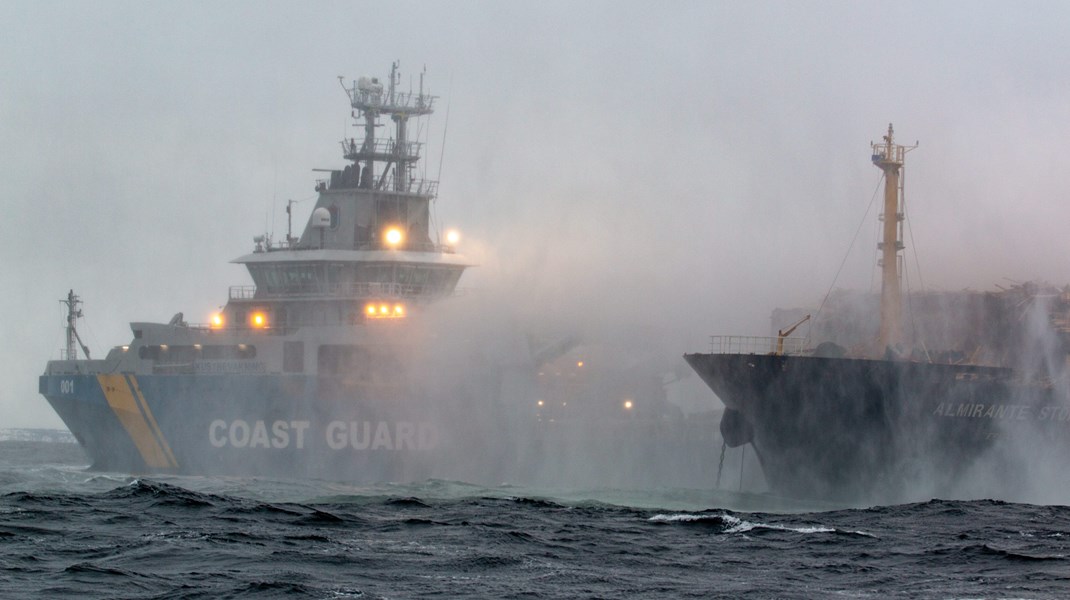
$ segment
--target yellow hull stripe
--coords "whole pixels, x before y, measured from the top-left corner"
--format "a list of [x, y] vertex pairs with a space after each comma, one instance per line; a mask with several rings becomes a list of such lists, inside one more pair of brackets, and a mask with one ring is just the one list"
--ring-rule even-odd
[[140, 389], [136, 377], [130, 374], [129, 379], [130, 385], [141, 408], [146, 419], [150, 425], [160, 446], [166, 455], [170, 462], [170, 467], [178, 467], [177, 462], [146, 401]]
[[[159, 430], [136, 386], [136, 380], [132, 387], [123, 374], [102, 374], [97, 377], [109, 405], [132, 440], [146, 465], [152, 468], [168, 468], [177, 466], [165, 442], [161, 445], [162, 435], [158, 435]], [[137, 390], [137, 398], [133, 390]]]

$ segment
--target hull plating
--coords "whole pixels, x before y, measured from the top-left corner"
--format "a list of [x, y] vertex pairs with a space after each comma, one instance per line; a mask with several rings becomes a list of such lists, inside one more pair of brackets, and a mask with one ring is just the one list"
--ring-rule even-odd
[[684, 357], [715, 393], [753, 429], [752, 441], [771, 487], [788, 495], [831, 499], [896, 501], [958, 493], [965, 480], [985, 471], [1006, 489], [1013, 489], [1037, 462], [1062, 457], [1070, 434], [1070, 411], [1052, 385], [1024, 383], [1013, 378], [1010, 369], [854, 359], [760, 355], [692, 354]]

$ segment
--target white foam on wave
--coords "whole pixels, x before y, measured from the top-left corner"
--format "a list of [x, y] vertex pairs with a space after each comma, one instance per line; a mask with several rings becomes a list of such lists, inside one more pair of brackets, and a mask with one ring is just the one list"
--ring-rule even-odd
[[739, 519], [726, 515], [683, 514], [674, 514], [670, 515], [662, 514], [658, 514], [649, 518], [648, 521], [655, 522], [686, 522], [709, 521], [714, 520], [728, 522], [732, 521], [739, 522]]
[[[824, 533], [836, 533], [838, 529], [825, 526], [815, 525], [796, 527], [751, 522], [726, 514], [715, 515], [703, 514], [658, 514], [647, 519], [652, 522], [673, 523], [710, 521], [714, 520], [723, 522], [725, 526], [724, 533], [745, 533], [757, 529], [788, 531], [805, 534]], [[876, 537], [871, 534], [860, 531], [853, 531], [847, 533], [870, 537]]]

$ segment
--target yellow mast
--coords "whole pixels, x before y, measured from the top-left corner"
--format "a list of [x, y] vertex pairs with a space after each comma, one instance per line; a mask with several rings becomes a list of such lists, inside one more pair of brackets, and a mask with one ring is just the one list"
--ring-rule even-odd
[[881, 255], [880, 264], [882, 271], [881, 316], [878, 351], [882, 353], [901, 342], [901, 292], [900, 279], [901, 273], [900, 252], [904, 247], [902, 240], [902, 222], [904, 218], [901, 176], [905, 153], [918, 146], [905, 147], [894, 143], [892, 124], [889, 124], [887, 135], [883, 136], [883, 143], [872, 143], [872, 162], [884, 172], [885, 180], [882, 238], [878, 245]]

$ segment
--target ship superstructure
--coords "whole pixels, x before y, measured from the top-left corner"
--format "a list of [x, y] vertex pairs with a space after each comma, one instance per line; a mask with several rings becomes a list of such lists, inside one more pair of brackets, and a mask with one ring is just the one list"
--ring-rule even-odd
[[[467, 264], [451, 245], [432, 238], [430, 205], [437, 193], [437, 182], [415, 177], [422, 143], [408, 139], [409, 121], [432, 114], [435, 97], [423, 92], [423, 76], [419, 92], [397, 92], [399, 77], [395, 63], [387, 87], [376, 78], [362, 77], [346, 89], [355, 118], [362, 119], [365, 138], [359, 143], [354, 139], [342, 140], [343, 157], [350, 163], [343, 169], [330, 171], [329, 181], [317, 181], [318, 201], [300, 238], [288, 236], [283, 244], [273, 245], [266, 236], [256, 237], [256, 251], [233, 261], [247, 266], [255, 286], [231, 288], [228, 305], [216, 319], [213, 326], [286, 329], [313, 326], [353, 325], [376, 319], [405, 318], [408, 310], [451, 294]], [[375, 136], [381, 121], [392, 121], [394, 135], [387, 139]]]

